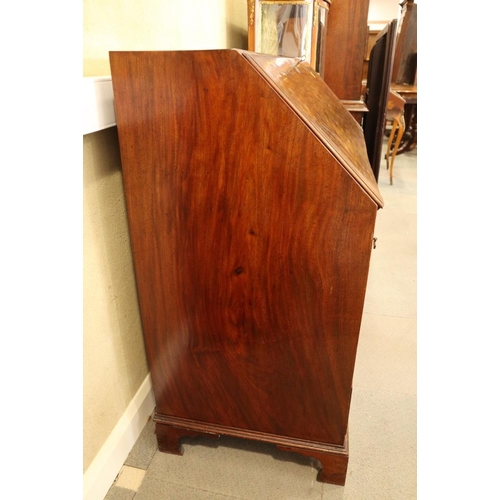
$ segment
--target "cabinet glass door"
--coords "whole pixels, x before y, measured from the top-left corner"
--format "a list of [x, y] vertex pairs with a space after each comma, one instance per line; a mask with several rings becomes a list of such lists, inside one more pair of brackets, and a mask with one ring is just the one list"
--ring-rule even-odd
[[249, 12], [249, 50], [270, 55], [283, 57], [300, 58], [310, 63], [319, 74], [323, 76], [324, 56], [324, 47], [326, 39], [326, 28], [330, 3], [325, 0], [248, 0]]
[[313, 15], [313, 1], [279, 2], [268, 0], [257, 0], [256, 19], [258, 29], [256, 33], [256, 51], [276, 56], [293, 57], [300, 57], [311, 63], [311, 38]]

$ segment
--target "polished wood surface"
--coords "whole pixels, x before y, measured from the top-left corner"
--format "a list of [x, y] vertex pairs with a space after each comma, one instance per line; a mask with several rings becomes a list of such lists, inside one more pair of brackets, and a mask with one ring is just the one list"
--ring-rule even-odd
[[417, 85], [399, 84], [392, 83], [390, 87], [391, 91], [392, 91], [400, 95], [404, 100], [406, 104], [417, 104]]
[[406, 152], [411, 151], [417, 147], [417, 85], [399, 84], [392, 83], [391, 86], [391, 91], [395, 92], [405, 100], [404, 113], [406, 124], [405, 132], [398, 148], [396, 154], [400, 154]]
[[[318, 76], [311, 66], [303, 63], [300, 59], [278, 58], [265, 55], [246, 52], [244, 56], [261, 69], [263, 74], [287, 102], [294, 111], [304, 120], [326, 147], [332, 151], [343, 163], [344, 168], [364, 187], [381, 207], [383, 202], [371, 169], [367, 161], [362, 129], [353, 125], [351, 117], [341, 109], [343, 104], [322, 81], [318, 81]], [[349, 129], [348, 135], [344, 132]]]
[[401, 4], [401, 13], [398, 25], [398, 32], [394, 60], [393, 72], [391, 88], [402, 96], [406, 102], [405, 109], [406, 129], [400, 146], [397, 152], [399, 154], [413, 150], [417, 145], [417, 4], [412, 0], [404, 0]]
[[413, 85], [416, 83], [417, 67], [417, 4], [412, 0], [404, 0], [401, 4], [401, 13], [398, 25], [398, 32], [394, 60], [392, 82], [398, 84], [406, 84]]
[[[292, 68], [258, 64], [258, 57], [244, 51], [218, 50], [175, 52], [110, 52], [110, 56], [126, 201], [145, 342], [157, 405], [155, 419], [161, 448], [174, 453], [182, 435], [229, 435], [273, 442], [279, 447], [318, 458], [322, 464], [319, 480], [343, 484], [347, 467], [346, 437], [355, 358], [366, 287], [376, 213], [383, 203], [373, 178], [364, 184], [355, 180], [369, 177], [369, 165], [359, 127], [319, 76], [313, 78], [308, 63]], [[334, 111], [334, 116], [312, 116], [321, 105]], [[329, 127], [331, 132], [322, 134], [322, 127]]]
[[388, 141], [386, 156], [386, 164], [389, 171], [390, 184], [393, 185], [393, 171], [395, 158], [405, 130], [405, 125], [404, 110], [406, 102], [398, 93], [391, 90], [389, 94], [386, 115], [386, 119], [391, 125], [391, 129]]
[[[325, 61], [324, 80], [340, 100], [348, 102], [358, 101], [359, 105], [363, 105], [362, 92], [363, 69], [368, 33], [367, 26], [368, 20], [369, 0], [332, 0], [328, 16], [327, 34], [325, 48]], [[358, 118], [363, 116], [354, 111]]]

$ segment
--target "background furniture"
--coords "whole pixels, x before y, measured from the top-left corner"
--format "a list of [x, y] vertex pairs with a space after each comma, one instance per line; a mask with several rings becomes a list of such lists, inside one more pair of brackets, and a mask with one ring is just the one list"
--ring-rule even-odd
[[364, 61], [368, 34], [367, 26], [368, 20], [369, 0], [332, 0], [328, 15], [328, 23], [325, 47], [325, 68], [323, 77], [326, 83], [360, 124], [367, 109], [362, 95], [363, 65]]
[[298, 59], [284, 59], [237, 50], [173, 52], [110, 52], [110, 58], [127, 209], [146, 349], [157, 405], [154, 419], [160, 450], [179, 454], [181, 436], [226, 435], [272, 443], [281, 448], [320, 460], [319, 480], [339, 484], [345, 483], [348, 460], [347, 431], [353, 374], [377, 211], [383, 203], [367, 157], [361, 128], [310, 65]]
[[367, 29], [368, 31], [368, 39], [365, 54], [365, 58], [363, 64], [363, 81], [366, 85], [366, 83], [368, 73], [369, 59], [371, 51], [379, 34], [382, 29], [371, 29], [368, 25]]
[[[306, 50], [305, 57], [322, 77], [330, 88], [360, 124], [367, 109], [362, 97], [363, 65], [367, 40], [367, 25], [369, 0], [330, 0], [324, 1], [314, 0], [281, 0], [277, 1], [247, 0], [248, 10], [248, 47], [250, 51], [262, 52], [277, 55], [285, 55], [300, 56], [304, 54], [287, 54], [268, 44], [264, 46], [257, 38], [265, 23], [262, 13], [262, 8], [288, 6], [304, 4], [303, 8], [314, 3], [314, 20], [311, 26], [312, 30], [310, 53]], [[267, 33], [274, 32], [274, 28], [266, 28]], [[271, 38], [277, 39], [277, 35]]]
[[391, 88], [405, 99], [406, 103], [405, 107], [406, 129], [398, 154], [413, 150], [417, 144], [417, 4], [412, 0], [404, 0], [401, 4], [401, 14], [398, 26], [398, 31], [394, 59], [393, 72]]
[[310, 63], [322, 77], [324, 72], [324, 49], [330, 0], [247, 0], [248, 12], [248, 50], [256, 52], [285, 57], [299, 57]]
[[405, 101], [399, 94], [391, 90], [389, 94], [386, 115], [386, 120], [391, 123], [391, 131], [389, 137], [387, 146], [386, 159], [387, 168], [389, 169], [390, 183], [392, 186], [393, 182], [393, 171], [394, 161], [402, 138], [404, 133], [405, 127], [404, 111]]
[[396, 37], [397, 20], [393, 19], [379, 34], [370, 53], [366, 90], [366, 103], [368, 110], [363, 119], [363, 129], [368, 156], [375, 177], [378, 181], [383, 140], [386, 124], [386, 114], [394, 56], [394, 49]]
[[402, 140], [396, 154], [400, 154], [414, 149], [417, 145], [417, 85], [395, 84], [391, 84], [391, 91], [395, 92], [403, 98], [405, 102], [404, 110], [406, 125]]
[[405, 84], [412, 85], [416, 84], [417, 68], [417, 4], [412, 0], [403, 0], [401, 4], [401, 12], [398, 29], [394, 59], [393, 74], [391, 81], [397, 84]]

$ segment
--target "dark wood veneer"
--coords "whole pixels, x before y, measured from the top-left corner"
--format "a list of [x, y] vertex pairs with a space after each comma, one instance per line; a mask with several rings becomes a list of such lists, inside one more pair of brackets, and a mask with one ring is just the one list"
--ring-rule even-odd
[[[324, 79], [327, 84], [361, 124], [363, 113], [367, 109], [363, 107], [362, 94], [363, 67], [368, 36], [368, 22], [369, 0], [332, 0], [329, 12], [325, 48], [325, 62]], [[361, 113], [352, 107], [352, 103], [357, 103], [357, 107], [362, 108]]]
[[[314, 78], [312, 68], [304, 62], [276, 58], [272, 61], [242, 50], [173, 52], [111, 52], [110, 58], [129, 224], [145, 341], [156, 400], [156, 425], [160, 449], [179, 454], [179, 439], [185, 435], [227, 435], [271, 442], [280, 448], [318, 458], [322, 464], [319, 480], [344, 484], [348, 458], [346, 439], [353, 372], [367, 280], [376, 213], [383, 204], [367, 158], [362, 130], [319, 76]], [[327, 108], [331, 113], [315, 112]]]

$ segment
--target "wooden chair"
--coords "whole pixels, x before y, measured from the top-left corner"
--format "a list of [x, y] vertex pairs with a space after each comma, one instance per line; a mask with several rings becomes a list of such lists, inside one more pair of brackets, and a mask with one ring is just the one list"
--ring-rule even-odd
[[392, 122], [390, 135], [388, 141], [386, 156], [386, 164], [389, 171], [391, 186], [393, 183], [393, 171], [394, 161], [405, 130], [405, 121], [404, 114], [405, 100], [397, 93], [391, 90], [389, 93], [386, 115], [386, 120]]

